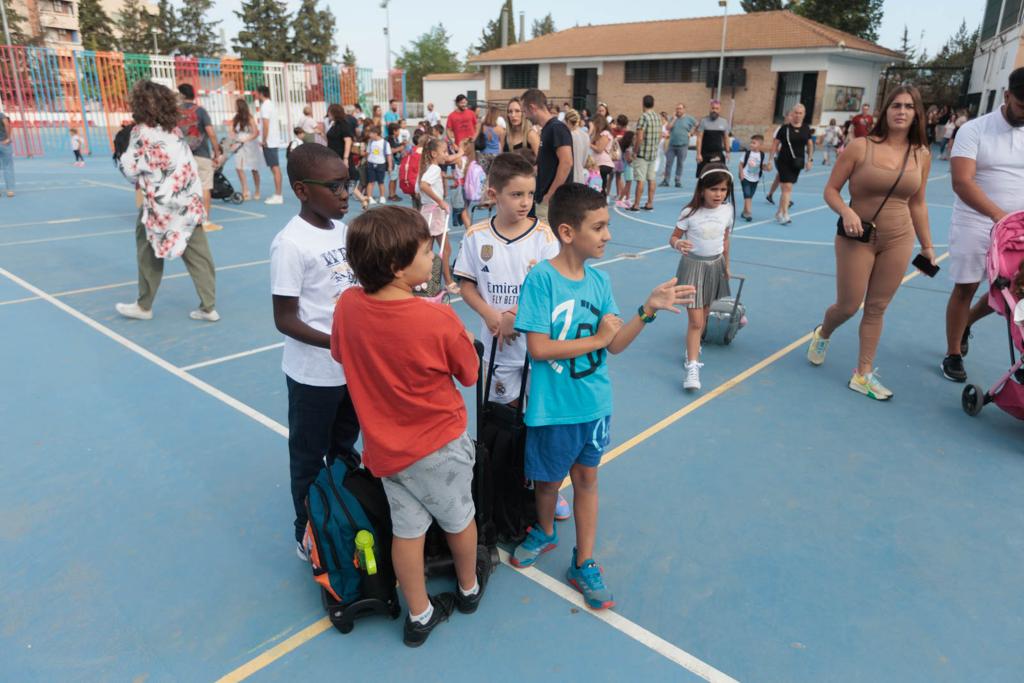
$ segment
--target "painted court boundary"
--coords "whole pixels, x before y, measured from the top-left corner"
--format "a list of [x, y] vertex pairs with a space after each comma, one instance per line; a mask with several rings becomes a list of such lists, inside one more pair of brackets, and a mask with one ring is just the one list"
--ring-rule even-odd
[[[287, 438], [288, 428], [217, 388], [195, 377], [5, 269], [0, 266], [0, 275], [68, 314], [108, 338], [278, 434]], [[621, 615], [612, 613], [597, 615], [595, 616], [624, 634], [672, 661], [713, 683], [727, 683], [735, 680]], [[221, 681], [242, 681], [330, 628], [330, 621], [324, 617], [227, 674]], [[530, 579], [552, 592], [591, 613], [583, 604], [581, 597], [566, 585], [534, 568], [530, 572]], [[507, 553], [502, 560], [507, 564]]]

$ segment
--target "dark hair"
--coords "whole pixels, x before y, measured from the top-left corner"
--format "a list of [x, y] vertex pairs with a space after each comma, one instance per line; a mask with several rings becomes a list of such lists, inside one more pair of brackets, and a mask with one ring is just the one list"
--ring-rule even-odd
[[413, 146], [419, 146], [421, 138], [429, 134], [424, 131], [418, 129], [413, 132], [411, 139]]
[[900, 85], [888, 93], [881, 109], [881, 114], [875, 122], [869, 136], [882, 140], [886, 140], [889, 133], [887, 114], [889, 108], [897, 96], [903, 94], [910, 94], [914, 107], [914, 117], [908, 132], [908, 141], [912, 147], [928, 147], [925, 114], [920, 93], [916, 87], [909, 85]]
[[292, 150], [287, 159], [286, 172], [290, 183], [295, 183], [305, 179], [309, 179], [319, 170], [328, 164], [340, 160], [339, 155], [326, 146], [314, 142], [300, 145]]
[[728, 184], [726, 200], [731, 202], [735, 213], [734, 183], [730, 172], [725, 164], [720, 162], [709, 162], [702, 167], [698, 178], [693, 197], [683, 210], [686, 216], [690, 216], [698, 210], [703, 207], [703, 195], [704, 191], [724, 181]]
[[467, 95], [463, 94], [458, 94], [455, 99], [455, 103], [456, 105], [461, 101], [468, 101]]
[[581, 183], [565, 183], [558, 188], [550, 199], [548, 216], [550, 225], [558, 235], [558, 226], [565, 224], [569, 225], [576, 231], [581, 229], [585, 217], [588, 212], [608, 207], [607, 199], [601, 192]]
[[1019, 100], [1024, 100], [1024, 67], [1019, 67], [1012, 71], [1008, 79], [1008, 90], [1013, 96]]
[[635, 135], [634, 131], [626, 131], [620, 139], [620, 149], [623, 153], [632, 146], [634, 139]]
[[245, 125], [253, 118], [247, 102], [244, 98], [240, 97], [236, 99], [236, 113], [233, 119], [233, 127], [236, 131], [241, 129]]
[[301, 126], [296, 126], [293, 128], [293, 132], [297, 135], [304, 135], [305, 131], [304, 130]]
[[525, 113], [532, 106], [542, 109], [548, 109], [548, 101], [544, 92], [536, 88], [532, 88], [525, 91], [520, 98], [520, 101]]
[[269, 98], [271, 93], [270, 92], [270, 88], [266, 85], [261, 85], [256, 88], [258, 93], [264, 96]]
[[761, 134], [755, 134], [751, 136], [752, 141], [753, 140], [764, 141], [764, 136]]
[[130, 98], [133, 118], [139, 123], [149, 126], [161, 128], [168, 132], [173, 131], [177, 125], [178, 119], [178, 104], [176, 95], [167, 87], [149, 80], [143, 80], [136, 83], [133, 87]]
[[445, 135], [445, 127], [440, 124], [436, 124], [432, 129], [435, 133], [441, 136]]
[[392, 122], [387, 125], [387, 133], [389, 137], [394, 137], [397, 135], [400, 125], [396, 122]]
[[195, 100], [195, 93], [194, 89], [192, 85], [188, 83], [182, 83], [177, 86], [178, 92], [187, 100]]
[[346, 115], [343, 106], [333, 102], [328, 108], [326, 114], [330, 118], [335, 122], [339, 122], [345, 119]]
[[397, 99], [390, 99], [389, 101], [389, 105], [395, 103], [399, 102], [398, 101]]
[[520, 156], [528, 162], [532, 167], [536, 167], [537, 162], [537, 158], [536, 154], [527, 144], [511, 152]]
[[523, 156], [513, 153], [501, 153], [491, 161], [487, 177], [487, 183], [499, 193], [514, 177], [535, 177], [535, 171], [533, 167]]
[[642, 106], [646, 109], [653, 108], [655, 103], [653, 95], [645, 95], [642, 100]]
[[360, 214], [349, 224], [346, 242], [347, 260], [361, 286], [368, 293], [377, 292], [395, 279], [395, 272], [410, 266], [423, 243], [431, 239], [426, 221], [419, 212], [409, 207], [393, 206], [383, 206]]
[[619, 114], [615, 120], [616, 124], [620, 127], [624, 127], [628, 126], [629, 120], [628, 116], [624, 114]]

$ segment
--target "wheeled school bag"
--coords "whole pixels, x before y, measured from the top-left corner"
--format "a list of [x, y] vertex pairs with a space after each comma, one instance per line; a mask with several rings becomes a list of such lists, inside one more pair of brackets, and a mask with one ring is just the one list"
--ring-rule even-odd
[[735, 295], [720, 298], [714, 301], [711, 305], [702, 340], [709, 343], [729, 345], [740, 329], [747, 324], [746, 311], [745, 306], [740, 302], [740, 298], [745, 280], [744, 276], [731, 276], [739, 282], [739, 286]]
[[516, 406], [489, 401], [497, 348], [497, 337], [492, 340], [490, 360], [484, 382], [482, 406], [478, 429], [478, 440], [484, 444], [489, 452], [493, 481], [492, 519], [498, 539], [504, 542], [517, 543], [525, 538], [528, 528], [536, 522], [535, 493], [533, 483], [525, 477], [525, 456], [526, 426], [523, 420], [529, 367], [529, 360], [524, 361], [522, 381]]
[[[494, 485], [495, 477], [493, 465], [488, 448], [479, 436], [482, 430], [483, 374], [482, 360], [484, 347], [478, 339], [474, 343], [481, 365], [476, 387], [477, 431], [478, 437], [475, 441], [475, 461], [473, 471], [472, 496], [475, 508], [475, 518], [478, 535], [478, 563], [489, 561], [492, 568], [498, 565], [499, 559], [497, 549], [498, 536], [493, 519]], [[425, 573], [429, 576], [454, 573], [454, 566], [444, 531], [434, 522], [428, 530], [425, 541]]]
[[303, 543], [309, 554], [314, 579], [320, 587], [322, 602], [333, 625], [342, 633], [351, 632], [355, 619], [374, 614], [389, 615], [393, 620], [401, 614], [391, 556], [392, 533], [388, 502], [381, 481], [356, 464], [356, 457], [335, 459], [325, 458], [325, 466], [311, 485], [306, 501], [308, 521]]

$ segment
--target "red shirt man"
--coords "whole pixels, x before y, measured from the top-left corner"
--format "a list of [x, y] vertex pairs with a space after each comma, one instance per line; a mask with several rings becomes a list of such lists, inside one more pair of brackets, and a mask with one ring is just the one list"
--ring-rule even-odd
[[449, 114], [447, 119], [446, 128], [453, 134], [456, 144], [459, 145], [465, 139], [474, 137], [477, 132], [477, 120], [476, 115], [473, 111], [468, 109], [468, 101], [465, 95], [460, 95], [455, 99], [456, 110]]
[[861, 113], [853, 117], [852, 122], [853, 132], [854, 138], [866, 137], [870, 132], [874, 125], [874, 119], [870, 112], [870, 106], [864, 103]]

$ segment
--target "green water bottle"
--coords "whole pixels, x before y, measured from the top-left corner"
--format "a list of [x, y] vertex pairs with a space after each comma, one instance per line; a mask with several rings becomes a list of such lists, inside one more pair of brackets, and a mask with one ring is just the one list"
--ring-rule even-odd
[[375, 575], [377, 571], [376, 559], [374, 553], [374, 538], [372, 532], [365, 530], [361, 530], [357, 532], [355, 539], [356, 553], [358, 565], [367, 575]]

